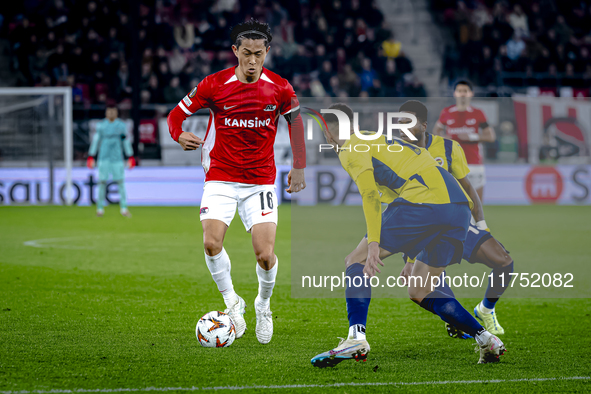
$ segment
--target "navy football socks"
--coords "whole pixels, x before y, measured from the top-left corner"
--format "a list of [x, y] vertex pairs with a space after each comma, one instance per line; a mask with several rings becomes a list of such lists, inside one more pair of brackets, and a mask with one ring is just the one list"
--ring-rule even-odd
[[445, 273], [445, 272], [440, 275], [440, 281], [441, 279], [440, 285], [435, 289], [440, 291], [445, 294], [451, 298], [455, 298], [455, 295], [453, 291], [450, 286], [449, 286], [447, 281], [443, 280]]
[[366, 281], [363, 273], [364, 265], [359, 263], [355, 263], [346, 268], [346, 274], [350, 279], [346, 279], [347, 283], [346, 294], [346, 299], [349, 324], [351, 326], [359, 324], [365, 326], [367, 321], [367, 317], [371, 296], [371, 287], [369, 284], [369, 276]]
[[489, 284], [487, 289], [482, 304], [485, 308], [494, 309], [496, 303], [501, 296], [509, 285], [512, 277], [511, 277], [510, 273], [513, 273], [514, 265], [512, 261], [510, 264], [504, 267], [496, 268], [492, 270], [493, 277], [492, 286], [491, 285], [491, 279], [489, 276]]
[[444, 321], [463, 331], [472, 336], [475, 336], [485, 330], [467, 310], [455, 299], [438, 290], [435, 290], [425, 297], [420, 304], [421, 307], [439, 316]]

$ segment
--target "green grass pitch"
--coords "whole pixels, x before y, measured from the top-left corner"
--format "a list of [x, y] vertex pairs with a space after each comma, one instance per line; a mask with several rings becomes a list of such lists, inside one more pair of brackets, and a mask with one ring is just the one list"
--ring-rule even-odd
[[[346, 336], [348, 326], [344, 299], [291, 299], [290, 206], [281, 206], [276, 251], [280, 260], [278, 279], [271, 305], [275, 319], [275, 334], [270, 345], [260, 345], [254, 336], [255, 316], [252, 305], [258, 289], [250, 238], [236, 216], [224, 242], [231, 259], [235, 289], [248, 303], [246, 318], [248, 329], [244, 337], [225, 349], [203, 349], [194, 337], [197, 319], [207, 311], [224, 309], [223, 301], [204, 263], [198, 208], [174, 208], [132, 207], [133, 219], [121, 218], [116, 207], [107, 207], [105, 218], [96, 218], [92, 207], [0, 207], [0, 393], [80, 389], [93, 390], [158, 388], [170, 391], [234, 386], [242, 391], [273, 392], [390, 392], [397, 390], [416, 392], [591, 392], [591, 301], [586, 298], [539, 299], [507, 298], [498, 303], [497, 312], [507, 333], [502, 337], [509, 350], [498, 364], [478, 365], [473, 342], [447, 338], [443, 322], [406, 299], [373, 299], [370, 309], [367, 337], [373, 349], [366, 363], [344, 362], [333, 369], [313, 369], [309, 358], [338, 344], [337, 336]], [[532, 206], [528, 207], [485, 207], [488, 224], [511, 251], [517, 267], [539, 263], [560, 265], [569, 261], [589, 264], [591, 232], [589, 207]], [[461, 303], [471, 310], [478, 300], [462, 298]], [[400, 266], [399, 259], [387, 259], [385, 263]], [[342, 261], [348, 250], [335, 258]]]

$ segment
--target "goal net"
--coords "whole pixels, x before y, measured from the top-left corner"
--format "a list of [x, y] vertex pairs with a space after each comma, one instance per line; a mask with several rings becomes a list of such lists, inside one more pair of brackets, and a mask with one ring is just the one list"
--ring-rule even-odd
[[[4, 203], [21, 203], [72, 204], [73, 123], [72, 110], [72, 91], [70, 87], [36, 87], [34, 88], [0, 88], [0, 184], [3, 188], [2, 198]], [[24, 183], [21, 178], [29, 180]]]

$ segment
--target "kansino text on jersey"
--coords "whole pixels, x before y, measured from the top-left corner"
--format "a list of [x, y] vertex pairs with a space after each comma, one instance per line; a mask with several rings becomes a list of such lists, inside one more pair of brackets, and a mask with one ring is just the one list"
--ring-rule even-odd
[[271, 119], [267, 118], [266, 120], [257, 118], [253, 119], [233, 119], [227, 118], [223, 121], [226, 126], [239, 127], [247, 127], [251, 128], [266, 127], [271, 123]]
[[377, 147], [377, 151], [379, 152], [383, 149], [393, 153], [401, 152], [404, 146], [395, 144], [394, 145], [384, 144], [358, 144], [339, 147], [338, 146], [334, 147], [333, 145], [329, 144], [319, 144], [319, 152], [322, 152], [324, 150], [331, 150], [336, 149], [337, 152], [344, 151], [365, 152], [369, 152], [372, 148], [370, 147]]

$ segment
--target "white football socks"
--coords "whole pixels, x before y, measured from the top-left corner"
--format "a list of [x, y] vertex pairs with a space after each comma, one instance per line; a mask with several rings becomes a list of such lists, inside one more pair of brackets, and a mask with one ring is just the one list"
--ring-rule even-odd
[[256, 272], [258, 277], [259, 285], [259, 291], [257, 296], [255, 300], [255, 306], [261, 309], [267, 309], [270, 304], [270, 298], [273, 292], [274, 287], [277, 274], [278, 260], [277, 256], [275, 256], [276, 262], [274, 266], [269, 270], [264, 270], [257, 262], [256, 268]]
[[361, 340], [365, 340], [366, 338], [365, 330], [366, 330], [365, 326], [361, 324], [357, 324], [350, 326], [349, 331], [348, 338], [351, 339]]
[[238, 300], [238, 298], [234, 290], [231, 277], [231, 263], [228, 254], [223, 247], [222, 251], [218, 254], [214, 256], [208, 256], [205, 252], [205, 260], [212, 277], [224, 299], [225, 304], [229, 308], [233, 306]]
[[481, 301], [478, 307], [481, 312], [484, 313], [489, 314], [493, 312], [494, 312], [495, 309], [494, 308], [490, 309], [491, 308], [486, 308]]
[[486, 344], [491, 336], [492, 336], [492, 334], [486, 330], [483, 330], [485, 331], [479, 334], [476, 334], [475, 339], [480, 346], [482, 346]]

